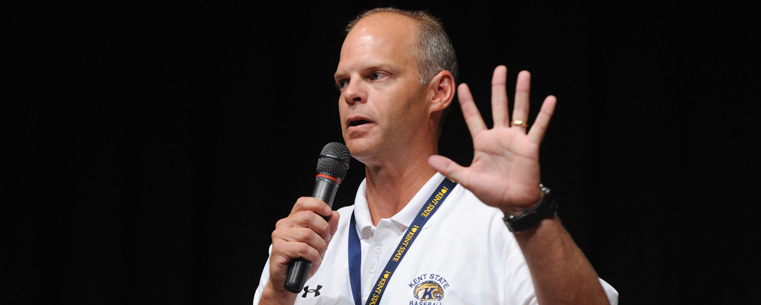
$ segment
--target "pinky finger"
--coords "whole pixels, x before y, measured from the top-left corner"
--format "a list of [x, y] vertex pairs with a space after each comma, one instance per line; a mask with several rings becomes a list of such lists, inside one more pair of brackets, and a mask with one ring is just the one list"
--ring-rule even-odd
[[534, 123], [531, 127], [528, 133], [529, 138], [535, 143], [540, 143], [544, 137], [555, 108], [557, 101], [556, 96], [551, 95], [546, 98]]

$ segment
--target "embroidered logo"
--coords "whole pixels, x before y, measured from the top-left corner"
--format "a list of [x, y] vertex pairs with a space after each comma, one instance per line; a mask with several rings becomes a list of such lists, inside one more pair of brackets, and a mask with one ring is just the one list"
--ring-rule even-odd
[[416, 301], [410, 301], [409, 305], [438, 305], [444, 298], [445, 289], [449, 288], [450, 284], [445, 278], [437, 274], [430, 273], [432, 274], [422, 274], [412, 279], [408, 285], [412, 290], [413, 296]]
[[309, 289], [309, 286], [305, 286], [304, 289], [304, 293], [302, 294], [302, 298], [306, 298], [308, 294], [313, 293], [314, 293], [314, 297], [318, 297], [320, 294], [320, 292], [319, 292], [322, 287], [321, 285], [317, 285], [316, 289]]

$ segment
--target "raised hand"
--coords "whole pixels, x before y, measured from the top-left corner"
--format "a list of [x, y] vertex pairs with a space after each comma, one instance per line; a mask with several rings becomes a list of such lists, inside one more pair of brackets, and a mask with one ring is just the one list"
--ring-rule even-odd
[[491, 129], [487, 128], [467, 85], [462, 83], [458, 88], [458, 97], [465, 120], [473, 140], [474, 152], [474, 159], [469, 167], [464, 167], [445, 157], [437, 155], [429, 157], [429, 164], [444, 175], [455, 180], [468, 189], [485, 204], [499, 208], [506, 214], [519, 214], [537, 204], [543, 193], [539, 190], [540, 179], [539, 148], [556, 104], [556, 99], [553, 95], [546, 98], [534, 123], [529, 129], [527, 125], [529, 106], [530, 73], [524, 70], [519, 73], [516, 86], [515, 103], [511, 120], [509, 112], [506, 85], [507, 68], [499, 65], [494, 71], [492, 82], [492, 109], [494, 125]]

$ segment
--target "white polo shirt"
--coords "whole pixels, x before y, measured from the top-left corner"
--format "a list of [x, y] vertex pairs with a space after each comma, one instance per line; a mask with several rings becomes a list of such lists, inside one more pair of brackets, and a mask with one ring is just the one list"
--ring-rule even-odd
[[[506, 228], [501, 210], [484, 205], [469, 191], [458, 184], [425, 225], [389, 280], [380, 304], [438, 305], [451, 304], [537, 304], [529, 270], [521, 251], [513, 235]], [[354, 304], [349, 275], [348, 260], [349, 229], [356, 229], [360, 239], [362, 255], [361, 268], [362, 304], [364, 305], [385, 265], [389, 260], [410, 224], [444, 177], [438, 173], [431, 178], [401, 211], [389, 219], [382, 219], [377, 226], [373, 226], [365, 194], [366, 181], [362, 182], [357, 192], [354, 205], [339, 209], [340, 217], [338, 228], [329, 245], [319, 270], [306, 282], [304, 291], [298, 294], [295, 304]], [[257, 304], [269, 277], [269, 259], [264, 269], [252, 303]], [[617, 304], [618, 292], [604, 281], [600, 280], [612, 304]], [[349, 228], [353, 210], [355, 213], [357, 228]]]

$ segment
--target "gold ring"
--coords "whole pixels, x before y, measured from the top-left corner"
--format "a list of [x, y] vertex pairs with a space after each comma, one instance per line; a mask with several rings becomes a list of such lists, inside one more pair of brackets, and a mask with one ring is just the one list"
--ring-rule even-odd
[[516, 126], [525, 127], [527, 126], [527, 122], [522, 120], [514, 120], [511, 122], [512, 126]]

